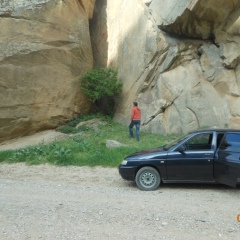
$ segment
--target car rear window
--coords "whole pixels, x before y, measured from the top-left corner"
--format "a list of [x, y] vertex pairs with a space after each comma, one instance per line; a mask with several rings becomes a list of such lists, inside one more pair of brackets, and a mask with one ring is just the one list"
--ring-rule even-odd
[[225, 151], [240, 152], [240, 134], [236, 133], [227, 133], [224, 138], [220, 147], [220, 150]]

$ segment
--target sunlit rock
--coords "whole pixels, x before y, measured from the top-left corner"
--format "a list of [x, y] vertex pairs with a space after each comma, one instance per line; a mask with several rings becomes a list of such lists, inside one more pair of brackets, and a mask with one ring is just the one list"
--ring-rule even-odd
[[[102, 4], [98, 3], [98, 12], [105, 12], [103, 20], [99, 14], [95, 13], [98, 18], [99, 31], [92, 35], [92, 39], [98, 39], [102, 36], [107, 36], [105, 43], [108, 47], [100, 54], [105, 56], [104, 62], [98, 57], [99, 64], [115, 67], [119, 70], [119, 81], [123, 81], [123, 91], [116, 109], [115, 120], [129, 125], [132, 101], [138, 101], [142, 112], [142, 129], [157, 133], [186, 132], [198, 128], [215, 126], [224, 127], [240, 127], [240, 112], [239, 107], [240, 95], [239, 91], [240, 87], [239, 54], [239, 36], [240, 30], [238, 17], [240, 1], [191, 0], [180, 0], [165, 1], [161, 0], [143, 1], [132, 0], [132, 1], [109, 0]], [[94, 48], [102, 48], [98, 41], [93, 41]], [[103, 22], [105, 27], [101, 26]]]
[[32, 133], [44, 129], [53, 128], [76, 115], [80, 113], [85, 113], [89, 110], [90, 104], [80, 92], [80, 88], [78, 78], [93, 66], [92, 51], [89, 30], [89, 17], [92, 16], [94, 1], [85, 0], [81, 1], [74, 0], [70, 1], [54, 0], [12, 0], [10, 1], [0, 1], [0, 142], [15, 137]]

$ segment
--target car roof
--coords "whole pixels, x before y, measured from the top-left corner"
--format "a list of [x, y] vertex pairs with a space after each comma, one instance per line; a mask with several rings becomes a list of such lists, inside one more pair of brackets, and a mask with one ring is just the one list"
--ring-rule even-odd
[[210, 131], [221, 132], [225, 133], [226, 132], [236, 132], [240, 133], [240, 130], [239, 129], [235, 129], [219, 128], [210, 128], [206, 129], [202, 129], [194, 130], [188, 133], [193, 133], [206, 132]]

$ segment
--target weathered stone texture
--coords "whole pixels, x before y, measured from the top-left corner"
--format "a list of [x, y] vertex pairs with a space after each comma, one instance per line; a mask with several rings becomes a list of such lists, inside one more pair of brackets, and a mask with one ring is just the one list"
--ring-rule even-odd
[[[71, 118], [78, 113], [83, 113], [87, 112], [90, 106], [89, 102], [80, 94], [79, 77], [88, 70], [92, 68], [93, 63], [88, 20], [94, 9], [90, 9], [89, 3], [94, 4], [94, 1], [81, 1], [41, 0], [35, 1], [26, 0], [22, 1], [18, 0], [1, 0], [0, 3], [0, 142], [15, 137], [32, 133], [42, 129], [53, 128]], [[88, 13], [82, 6], [86, 6]]]
[[[0, 0], [0, 141], [26, 134], [42, 129], [55, 127], [75, 114], [87, 112], [90, 106], [81, 93], [78, 78], [94, 66], [109, 66], [119, 70], [119, 79], [123, 84], [123, 90], [117, 106], [115, 120], [128, 124], [133, 101], [138, 101], [143, 113], [142, 123], [144, 129], [157, 133], [186, 132], [201, 127], [240, 127], [240, 49], [240, 0], [130, 0], [97, 0], [93, 14], [94, 0], [74, 0], [70, 1], [52, 0]], [[89, 18], [90, 19], [91, 39], [89, 32]]]
[[123, 82], [123, 91], [117, 107], [115, 120], [129, 124], [129, 116], [133, 101], [138, 101], [143, 112], [142, 123], [144, 129], [157, 133], [186, 132], [201, 127], [210, 127], [214, 126], [223, 127], [240, 127], [240, 99], [239, 88], [240, 84], [239, 57], [239, 12], [240, 0], [231, 1], [213, 0], [173, 0], [165, 1], [161, 0], [143, 1], [131, 0], [133, 1], [108, 0], [103, 7], [107, 12], [107, 25], [103, 34], [108, 36], [108, 48], [105, 54], [108, 58], [106, 65], [118, 68], [119, 72], [119, 80]]
[[234, 12], [239, 8], [240, 4], [239, 0], [233, 0], [229, 1], [221, 0], [180, 0], [182, 1], [172, 0], [165, 1], [161, 0], [153, 0], [149, 6], [156, 21], [162, 30], [182, 36], [207, 39], [214, 36], [216, 29], [223, 27], [230, 14]]

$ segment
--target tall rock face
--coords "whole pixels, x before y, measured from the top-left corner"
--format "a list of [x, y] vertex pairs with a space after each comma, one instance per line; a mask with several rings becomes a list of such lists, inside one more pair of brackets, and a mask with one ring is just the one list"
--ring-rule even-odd
[[109, 66], [119, 70], [119, 79], [123, 84], [123, 90], [116, 108], [115, 120], [128, 124], [133, 101], [138, 101], [142, 111], [142, 127], [149, 131], [157, 133], [185, 132], [202, 127], [240, 127], [240, 18], [240, 0], [107, 0], [73, 0], [69, 1], [55, 0], [0, 0], [0, 142], [44, 129], [56, 127], [79, 113], [87, 113], [91, 105], [80, 92], [79, 77], [94, 66]]
[[[116, 109], [115, 120], [128, 124], [133, 101], [138, 101], [142, 111], [142, 127], [150, 132], [162, 133], [187, 132], [191, 130], [203, 127], [240, 127], [240, 70], [239, 59], [240, 27], [239, 12], [240, 0], [227, 1], [219, 0], [171, 0], [167, 1], [161, 0], [99, 0], [96, 6], [91, 28], [93, 49], [102, 49], [95, 52], [96, 65], [110, 66], [119, 70], [119, 79], [123, 84], [123, 90]], [[102, 41], [97, 41], [102, 37]]]
[[181, 36], [197, 38], [205, 39], [214, 38], [215, 30], [219, 28], [222, 28], [229, 16], [232, 12], [239, 8], [239, 1], [237, 0], [228, 1], [222, 0], [200, 0], [184, 0], [178, 1], [172, 0], [168, 1], [158, 0], [152, 0], [149, 7], [159, 27], [163, 30], [167, 32], [176, 34]]
[[1, 0], [0, 3], [0, 142], [12, 138], [38, 131], [42, 129], [53, 128], [67, 120], [72, 118], [75, 114], [88, 112], [90, 106], [89, 102], [84, 98], [80, 92], [80, 88], [78, 78], [93, 66], [92, 50], [89, 31], [89, 20], [92, 16], [95, 0], [73, 0], [69, 1], [55, 0]]

